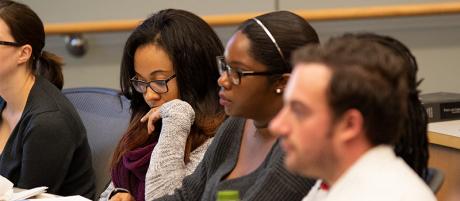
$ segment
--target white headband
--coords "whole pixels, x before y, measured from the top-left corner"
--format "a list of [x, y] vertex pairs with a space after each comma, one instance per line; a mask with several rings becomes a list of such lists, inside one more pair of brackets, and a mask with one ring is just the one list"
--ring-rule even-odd
[[262, 28], [269, 37], [273, 43], [276, 47], [280, 55], [284, 61], [286, 61], [284, 56], [278, 44], [273, 36], [267, 28], [261, 21], [256, 18], [253, 18], [254, 21], [262, 27]]

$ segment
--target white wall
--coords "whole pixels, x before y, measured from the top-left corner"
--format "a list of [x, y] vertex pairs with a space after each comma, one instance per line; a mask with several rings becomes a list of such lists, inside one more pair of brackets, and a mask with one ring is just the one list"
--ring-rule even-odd
[[[417, 58], [420, 70], [418, 76], [426, 79], [421, 86], [422, 92], [445, 91], [460, 92], [460, 82], [457, 77], [460, 73], [460, 67], [457, 62], [460, 57], [460, 14], [451, 15], [391, 18], [382, 19], [317, 22], [312, 23], [323, 41], [331, 36], [338, 35], [344, 32], [369, 31], [390, 35], [402, 41], [410, 47]], [[32, 7], [42, 18], [45, 23], [54, 22], [70, 22], [145, 18], [153, 12], [166, 8], [179, 8], [189, 10], [200, 15], [218, 14], [244, 12], [260, 12], [271, 11], [278, 7], [287, 10], [384, 5], [388, 5], [414, 3], [441, 2], [440, 0], [388, 0], [384, 1], [354, 0], [324, 0], [320, 1], [276, 0], [269, 1], [259, 0], [246, 1], [240, 0], [229, 1], [217, 0], [182, 1], [176, 0], [163, 0], [149, 1], [145, 0], [129, 1], [113, 0], [109, 1], [97, 0], [82, 0], [76, 1], [54, 0], [21, 0]], [[47, 38], [46, 49], [64, 57], [66, 64], [64, 68], [65, 87], [90, 86], [96, 86], [118, 88], [119, 65], [123, 46], [129, 32], [122, 32], [118, 33], [96, 33], [83, 35], [89, 40], [89, 51], [83, 58], [76, 58], [68, 54], [64, 47], [64, 36], [51, 36]], [[215, 27], [221, 38], [225, 43], [234, 30], [235, 27]]]

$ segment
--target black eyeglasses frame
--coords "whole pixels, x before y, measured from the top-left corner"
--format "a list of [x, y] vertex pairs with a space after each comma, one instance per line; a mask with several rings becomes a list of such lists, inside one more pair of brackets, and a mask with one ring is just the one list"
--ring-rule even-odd
[[15, 42], [4, 41], [0, 41], [0, 45], [10, 46], [17, 47], [23, 46], [19, 43]]
[[[148, 87], [153, 91], [158, 94], [163, 94], [168, 92], [169, 90], [167, 83], [171, 80], [176, 77], [176, 74], [174, 74], [169, 77], [163, 80], [152, 80], [148, 82], [146, 81], [136, 79], [136, 76], [130, 79], [131, 83], [136, 91], [140, 93], [144, 93], [147, 91], [147, 87]], [[151, 85], [151, 83], [157, 83], [166, 87], [166, 90], [164, 91], [160, 91], [160, 92], [154, 89]], [[143, 92], [136, 89], [135, 84], [136, 83], [141, 83], [145, 85], [146, 86], [144, 91]]]
[[221, 75], [225, 72], [230, 78], [229, 73], [231, 70], [235, 70], [238, 75], [238, 79], [236, 82], [232, 77], [232, 83], [236, 85], [239, 85], [241, 82], [241, 78], [245, 76], [266, 76], [279, 75], [284, 74], [284, 72], [278, 71], [266, 71], [262, 72], [252, 71], [244, 71], [240, 69], [236, 68], [232, 68], [229, 64], [226, 63], [225, 58], [224, 56], [216, 56], [218, 67], [219, 72]]

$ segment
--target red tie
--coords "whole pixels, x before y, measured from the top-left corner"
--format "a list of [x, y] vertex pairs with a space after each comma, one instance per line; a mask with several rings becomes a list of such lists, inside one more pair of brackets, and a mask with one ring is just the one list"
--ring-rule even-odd
[[321, 182], [320, 186], [320, 190], [321, 189], [325, 191], [328, 191], [330, 188], [330, 186], [324, 182]]

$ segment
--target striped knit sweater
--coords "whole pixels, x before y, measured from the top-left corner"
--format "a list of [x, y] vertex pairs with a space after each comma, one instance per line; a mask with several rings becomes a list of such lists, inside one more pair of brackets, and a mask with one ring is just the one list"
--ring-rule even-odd
[[[145, 179], [145, 200], [149, 200], [173, 193], [175, 189], [181, 187], [182, 181], [185, 176], [191, 174], [195, 169], [203, 157], [206, 150], [211, 143], [213, 138], [209, 139], [199, 147], [190, 153], [190, 162], [184, 163], [185, 144], [194, 120], [195, 114], [193, 108], [186, 102], [176, 99], [162, 105], [160, 109], [160, 116], [162, 119], [162, 126], [159, 139], [151, 155], [149, 167]], [[115, 189], [112, 181], [107, 189], [100, 196], [99, 201], [107, 201], [110, 194]]]
[[181, 200], [186, 201], [207, 201], [216, 200], [216, 195], [219, 188], [223, 182], [241, 192], [240, 199], [243, 200], [280, 201], [285, 200], [301, 200], [308, 192], [313, 185], [315, 181], [310, 179], [306, 179], [292, 174], [283, 167], [283, 152], [277, 141], [271, 151], [261, 166], [256, 171], [259, 173], [255, 176], [251, 174], [237, 179], [238, 185], [231, 185], [232, 180], [227, 180], [223, 179], [232, 171], [236, 164], [242, 137], [245, 119], [231, 117], [224, 122], [217, 132], [215, 138], [209, 147], [203, 159], [193, 174], [185, 177], [181, 188], [177, 189], [173, 195], [165, 196], [155, 200], [160, 201]]

